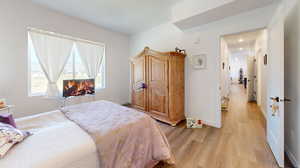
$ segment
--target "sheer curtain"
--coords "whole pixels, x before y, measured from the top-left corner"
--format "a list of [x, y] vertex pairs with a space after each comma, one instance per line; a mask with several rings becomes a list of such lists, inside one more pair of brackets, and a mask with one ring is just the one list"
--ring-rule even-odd
[[104, 47], [102, 46], [91, 44], [90, 43], [76, 42], [76, 44], [80, 57], [81, 58], [85, 68], [90, 79], [91, 78], [96, 78], [98, 73], [103, 59], [104, 53]]
[[48, 84], [46, 94], [47, 97], [59, 97], [59, 91], [57, 86], [57, 82], [60, 76], [64, 69], [66, 63], [71, 54], [71, 52], [73, 45], [73, 41], [62, 38], [57, 37], [34, 32], [30, 31], [32, 32], [29, 32], [36, 54], [37, 57], [42, 68], [44, 73], [48, 80]]

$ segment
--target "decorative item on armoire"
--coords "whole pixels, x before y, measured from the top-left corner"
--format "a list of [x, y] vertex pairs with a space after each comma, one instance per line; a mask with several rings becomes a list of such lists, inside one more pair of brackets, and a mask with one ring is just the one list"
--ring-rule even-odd
[[185, 119], [184, 110], [184, 67], [185, 63], [184, 63], [186, 55], [181, 52], [160, 52], [152, 50], [146, 46], [145, 48], [140, 54], [135, 57], [131, 58], [131, 74], [132, 80], [131, 86], [132, 92], [132, 101], [131, 103], [132, 107], [144, 112], [156, 119], [172, 125], [174, 126], [181, 121]]
[[175, 52], [182, 53], [182, 54], [186, 54], [186, 50], [184, 49], [179, 49], [177, 46], [175, 49]]
[[198, 55], [192, 55], [190, 58], [190, 63], [194, 69], [205, 69], [207, 64], [206, 55], [207, 54], [200, 54]]

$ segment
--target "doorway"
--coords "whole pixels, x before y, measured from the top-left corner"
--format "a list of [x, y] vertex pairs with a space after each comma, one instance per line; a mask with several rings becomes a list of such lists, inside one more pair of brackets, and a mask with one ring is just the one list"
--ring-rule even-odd
[[260, 108], [264, 115], [267, 110], [266, 103], [261, 100], [266, 100], [267, 93], [263, 91], [266, 84], [266, 78], [267, 70], [264, 63], [264, 57], [267, 53], [267, 29], [260, 29], [258, 30], [227, 35], [222, 36], [221, 41], [221, 95], [222, 103], [226, 103], [230, 96], [232, 86], [237, 85], [242, 87], [247, 94], [247, 101], [256, 103]]
[[[222, 116], [227, 114], [229, 115], [232, 109], [237, 110], [239, 104], [245, 103], [247, 105], [251, 104], [251, 107], [256, 107], [262, 115], [264, 120], [266, 121], [263, 127], [266, 132], [264, 136], [269, 148], [274, 155], [275, 159], [280, 167], [284, 167], [284, 104], [285, 100], [284, 95], [284, 23], [282, 19], [278, 19], [268, 25], [268, 29], [263, 29], [221, 36], [221, 54], [220, 85], [220, 92], [223, 112]], [[244, 89], [235, 89], [235, 91], [245, 92], [246, 99], [236, 99], [236, 94], [231, 94], [232, 89], [238, 87]], [[247, 116], [243, 118], [234, 118], [237, 120], [243, 120], [245, 123], [254, 118], [249, 118], [252, 113], [246, 113]], [[228, 103], [232, 97], [236, 100], [236, 104]], [[246, 112], [252, 111], [250, 109], [246, 108]], [[243, 113], [244, 111], [239, 111]]]

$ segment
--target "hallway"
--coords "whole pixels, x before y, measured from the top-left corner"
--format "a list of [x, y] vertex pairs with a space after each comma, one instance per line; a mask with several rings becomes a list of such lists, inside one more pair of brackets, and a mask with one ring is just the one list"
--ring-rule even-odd
[[[254, 103], [247, 103], [246, 90], [240, 85], [232, 85], [228, 112], [223, 112], [223, 117], [222, 121], [223, 126], [221, 129], [209, 127], [205, 127], [201, 129], [187, 129], [184, 122], [175, 128], [164, 124], [160, 124], [166, 134], [172, 148], [174, 154], [177, 161], [176, 168], [274, 168], [278, 167], [270, 149], [266, 142], [265, 120], [257, 105]], [[169, 167], [161, 165], [157, 167]]]
[[261, 111], [256, 103], [248, 103], [247, 98], [246, 89], [244, 89], [242, 85], [231, 85], [231, 92], [230, 99], [229, 108], [228, 112], [223, 112], [223, 132], [230, 134], [229, 139], [228, 137], [227, 142], [235, 145], [228, 147], [229, 151], [232, 151], [233, 155], [235, 155], [236, 161], [239, 160], [241, 165], [245, 165], [239, 167], [277, 167], [275, 159], [266, 141], [266, 121]]

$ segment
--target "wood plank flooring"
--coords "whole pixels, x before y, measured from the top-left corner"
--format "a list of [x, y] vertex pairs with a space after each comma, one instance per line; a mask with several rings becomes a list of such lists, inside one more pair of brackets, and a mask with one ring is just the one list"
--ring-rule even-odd
[[223, 126], [221, 129], [209, 127], [205, 127], [201, 129], [187, 129], [184, 122], [180, 124], [176, 127], [172, 127], [162, 123], [160, 123], [161, 128], [163, 129], [170, 143], [174, 155], [176, 159], [176, 166], [170, 166], [162, 164], [158, 164], [155, 168], [169, 168], [173, 167], [180, 168], [276, 168], [278, 167], [270, 149], [266, 142], [266, 132], [265, 128], [266, 122], [256, 103], [247, 103], [246, 92], [240, 85], [233, 85], [232, 88], [228, 112], [223, 112], [222, 122]]

